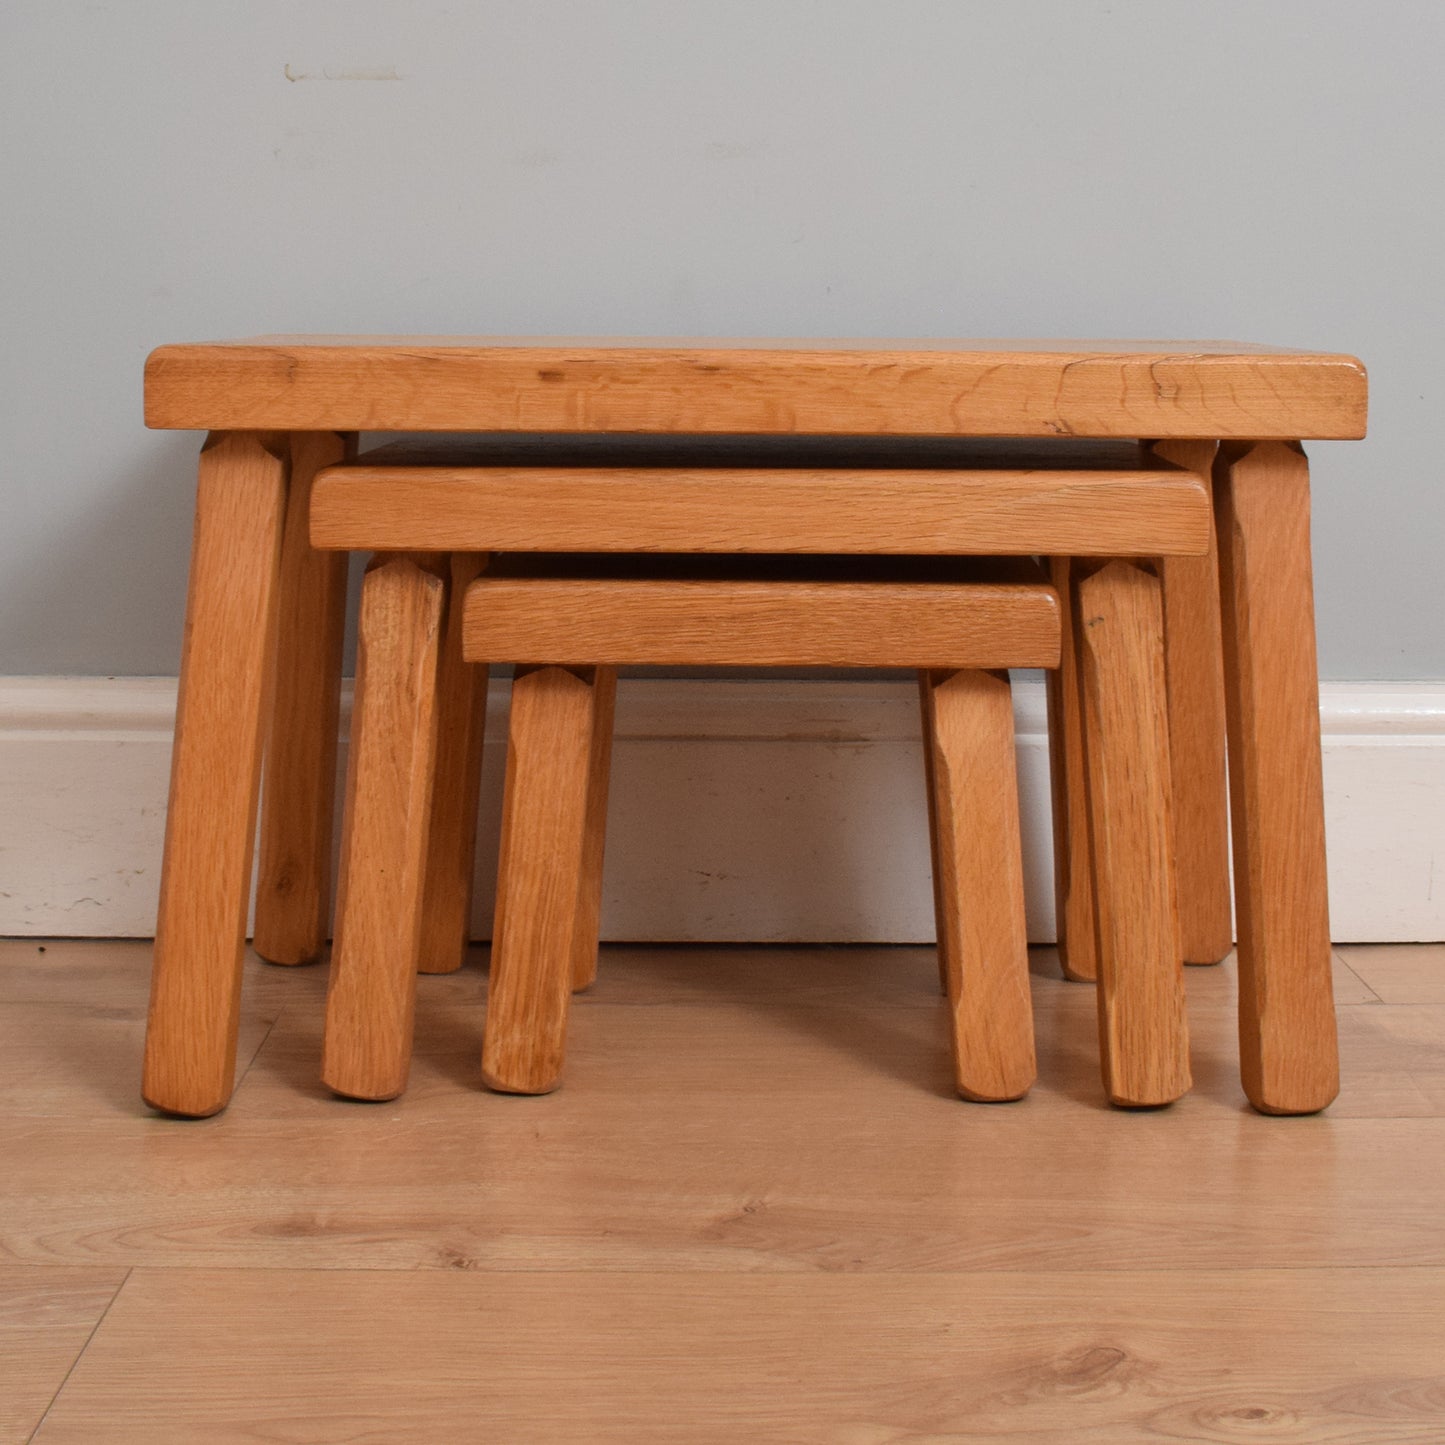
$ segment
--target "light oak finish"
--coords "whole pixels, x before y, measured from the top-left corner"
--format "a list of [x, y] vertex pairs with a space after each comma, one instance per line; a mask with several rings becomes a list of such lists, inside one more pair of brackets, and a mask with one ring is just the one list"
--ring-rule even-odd
[[[786, 635], [800, 664], [866, 665], [879, 643], [864, 632], [877, 604], [894, 612], [890, 657], [897, 663], [911, 620], [916, 633], [939, 623], [949, 630], [937, 645], [967, 651], [957, 632], [970, 620], [969, 600], [997, 610], [996, 626], [1006, 625], [1012, 601], [1056, 629], [1036, 645], [1058, 655], [1057, 619], [1052, 591], [1042, 580], [944, 585], [711, 579], [678, 581], [507, 576], [505, 559], [497, 572], [483, 576], [469, 589], [467, 654], [475, 658], [616, 659], [636, 644], [641, 658], [665, 660], [677, 655], [679, 626], [689, 648], [729, 648], [725, 659], [749, 663]], [[521, 712], [515, 691], [502, 830], [494, 967], [499, 986], [489, 1016], [485, 1071], [488, 1081], [517, 1093], [553, 1088], [561, 1070], [566, 1000], [554, 975], [568, 920], [556, 908], [573, 854], [576, 804], [584, 803], [577, 860], [578, 897], [570, 937], [572, 986], [585, 988], [594, 978], [614, 679], [607, 665], [577, 675], [593, 683], [587, 757], [578, 759], [567, 708], [584, 706], [577, 676], [554, 665], [523, 672]], [[949, 671], [922, 678], [941, 978], [954, 1014], [953, 1047], [959, 1091], [970, 1099], [997, 1100], [1020, 1098], [1034, 1078], [1012, 711], [1007, 675]], [[996, 574], [1038, 579], [1036, 568], [1013, 565]], [[716, 650], [688, 651], [688, 661], [717, 661]], [[580, 584], [591, 590], [583, 599], [556, 589]], [[596, 572], [597, 559], [581, 558], [572, 567]], [[852, 610], [837, 627], [840, 596]], [[585, 789], [585, 799], [563, 797], [568, 787]], [[567, 652], [549, 655], [553, 637]], [[524, 905], [526, 933], [515, 923]]]
[[1345, 438], [1364, 435], [1365, 371], [1353, 357], [1211, 342], [916, 340], [737, 340], [658, 338], [378, 337], [278, 336], [160, 347], [146, 360], [146, 424], [160, 429], [277, 427], [291, 430], [681, 432], [1003, 436]]
[[446, 614], [437, 674], [437, 744], [418, 969], [424, 973], [450, 973], [461, 966], [470, 934], [475, 847], [480, 791], [488, 668], [466, 662], [462, 654], [462, 604], [466, 588], [485, 566], [485, 555], [455, 552], [450, 559], [447, 576]]
[[[8, 1299], [0, 1397], [41, 1410], [64, 1379], [39, 1440], [416, 1439], [677, 1440], [681, 1422], [720, 1438], [960, 1437], [1116, 1441], [1209, 1437], [1371, 1445], [1441, 1437], [1445, 1348], [1445, 1006], [1381, 1004], [1337, 984], [1347, 1091], [1325, 1116], [1284, 1121], [1251, 1114], [1235, 1074], [1234, 966], [1187, 971], [1199, 1087], [1164, 1114], [1109, 1111], [1098, 1098], [1092, 997], [1058, 978], [1050, 949], [1034, 955], [1040, 1077], [1027, 1102], [1009, 1109], [967, 1108], [954, 1099], [932, 948], [606, 948], [597, 986], [574, 1003], [573, 1086], [525, 1104], [475, 1090], [484, 971], [419, 980], [418, 1055], [407, 1096], [385, 1109], [340, 1109], [316, 1089], [323, 971], [247, 966], [242, 1022], [257, 1032], [231, 1109], [205, 1125], [180, 1127], [145, 1113], [133, 1093], [151, 946], [135, 942], [0, 941], [1, 1296]], [[1428, 980], [1441, 950], [1399, 948], [1392, 969]], [[126, 1270], [134, 1272], [67, 1379], [66, 1371]]]
[[312, 509], [312, 538], [317, 547], [362, 550], [382, 545], [447, 550], [486, 547], [501, 551], [725, 552], [1024, 555], [1083, 552], [1142, 556], [1203, 553], [1209, 542], [1208, 494], [1195, 475], [1166, 465], [1101, 471], [853, 469], [598, 467], [486, 467], [368, 464], [331, 468], [319, 481]]
[[1094, 891], [1083, 733], [1083, 707], [1079, 657], [1074, 627], [1073, 560], [1057, 556], [1050, 561], [1050, 573], [1061, 611], [1061, 652], [1059, 665], [1045, 676], [1052, 813], [1056, 932], [1059, 956], [1065, 976], [1075, 981], [1094, 982], [1098, 975]]
[[1029, 978], [1011, 695], [1007, 673], [958, 671], [926, 675], [928, 746], [932, 759], [929, 782], [933, 797], [935, 890], [940, 926], [938, 946], [951, 1016], [951, 1037], [957, 1091], [966, 1099], [999, 1102], [1023, 1097], [1035, 1080], [1036, 1070]]
[[277, 617], [274, 689], [265, 750], [253, 946], [268, 961], [292, 966], [318, 958], [328, 938], [340, 690], [347, 582], [347, 558], [311, 548], [308, 524], [314, 480], [318, 470], [344, 458], [351, 443], [336, 433], [299, 433], [289, 438], [291, 481], [283, 536]]
[[[147, 420], [152, 426], [219, 428], [212, 446], [259, 449], [278, 463], [290, 447], [284, 433], [350, 432], [361, 429], [559, 431], [609, 444], [615, 434], [652, 431], [656, 440], [703, 431], [879, 444], [898, 437], [926, 447], [973, 437], [1031, 437], [1070, 447], [1075, 438], [1197, 440], [1360, 436], [1365, 428], [1364, 369], [1352, 358], [1226, 343], [929, 341], [649, 341], [639, 338], [260, 337], [238, 342], [160, 348], [147, 364]], [[203, 524], [197, 534], [187, 622], [188, 653], [233, 653], [245, 663], [212, 688], [207, 667], [188, 665], [181, 704], [186, 736], [178, 747], [165, 889], [145, 1089], [158, 1106], [184, 1113], [214, 1113], [229, 1098], [235, 1025], [234, 966], [249, 874], [258, 742], [270, 628], [257, 626], [275, 593], [286, 467], [240, 465], [239, 451], [225, 463], [203, 461], [202, 472], [231, 473], [238, 531]], [[1222, 581], [1256, 632], [1255, 651], [1287, 654], [1299, 606], [1254, 606], [1259, 570], [1243, 566]], [[1297, 1090], [1260, 1086], [1290, 1109], [1323, 1093], [1318, 1081]], [[1258, 1013], [1259, 948], [1253, 948], [1247, 1009]], [[1268, 780], [1284, 813], [1291, 793], [1287, 769]], [[1262, 753], [1289, 752], [1289, 725], [1260, 744]], [[1271, 709], [1254, 707], [1242, 727], [1273, 727]]]
[[29, 1441], [125, 1278], [125, 1270], [0, 1265], [0, 1402], [0, 1445], [20, 1445]]
[[252, 874], [254, 837], [287, 485], [285, 445], [255, 433], [209, 436], [200, 458], [188, 601], [142, 1093], [151, 1106], [171, 1113], [203, 1117], [224, 1107], [232, 1091], [244, 940]]
[[1041, 583], [1010, 582], [969, 585], [865, 582], [691, 581], [561, 578], [483, 578], [469, 589], [465, 625], [465, 655], [475, 659], [521, 658], [555, 664], [745, 665], [763, 667], [1051, 667], [1057, 664], [1060, 632], [1053, 590]]
[[322, 1064], [322, 1081], [336, 1093], [360, 1099], [390, 1099], [405, 1089], [411, 1052], [416, 976], [421, 943], [436, 742], [436, 691], [446, 586], [440, 564], [409, 556], [375, 558], [364, 579], [358, 633], [358, 663], [343, 837], [342, 865]]
[[596, 979], [602, 903], [603, 872], [617, 680], [615, 668], [600, 667], [595, 670], [592, 736], [589, 754], [585, 829], [572, 953], [572, 987], [575, 992], [589, 988]]
[[1240, 1051], [1246, 1091], [1256, 1107], [1267, 1113], [1309, 1113], [1329, 1105], [1339, 1088], [1336, 1024], [1331, 990], [1322, 775], [1310, 549], [1308, 464], [1300, 447], [1269, 442], [1221, 448], [1215, 479], [1222, 600], [1240, 987]]
[[559, 1082], [565, 1047], [568, 1004], [574, 973], [573, 939], [588, 821], [588, 768], [593, 746], [596, 694], [594, 670], [569, 671], [558, 666], [519, 670], [513, 681], [492, 956], [492, 975], [483, 1046], [482, 1075], [491, 1088], [511, 1093], [545, 1093]]
[[[1215, 964], [1229, 954], [1233, 941], [1225, 753], [1226, 729], [1217, 554], [1211, 526], [1209, 551], [1201, 557], [1162, 556], [1161, 566], [1171, 774], [1182, 957], [1187, 964]], [[1191, 470], [1208, 489], [1216, 447], [1212, 442], [1175, 441], [1154, 443], [1150, 454]]]
[[1105, 1088], [1111, 1102], [1129, 1107], [1170, 1103], [1187, 1092], [1191, 1083], [1175, 887], [1160, 588], [1158, 578], [1126, 562], [1113, 562], [1074, 580], [1074, 629], [1081, 670], [1088, 800], [1095, 885], [1100, 1042]]

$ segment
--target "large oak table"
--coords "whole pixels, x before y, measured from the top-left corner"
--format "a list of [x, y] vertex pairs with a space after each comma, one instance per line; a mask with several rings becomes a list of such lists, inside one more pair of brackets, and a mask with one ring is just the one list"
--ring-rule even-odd
[[[267, 814], [257, 898], [257, 951], [279, 961], [299, 961], [324, 940], [345, 557], [311, 549], [306, 522], [315, 472], [345, 457], [359, 431], [1115, 439], [1217, 451], [1213, 473], [1218, 556], [1204, 561], [1166, 591], [1166, 629], [1222, 628], [1241, 1002], [1241, 1067], [1249, 1099], [1265, 1112], [1300, 1113], [1325, 1107], [1339, 1085], [1330, 971], [1306, 462], [1301, 441], [1363, 437], [1367, 398], [1364, 368], [1352, 357], [1223, 342], [276, 336], [160, 347], [146, 362], [145, 417], [151, 428], [204, 430], [143, 1091], [155, 1108], [194, 1117], [219, 1111], [230, 1097], [263, 749]], [[1181, 853], [1224, 816], [1204, 794], [1180, 801]], [[1218, 878], [1197, 890], [1207, 906], [1200, 933], [1228, 932], [1227, 885]], [[1060, 920], [1070, 953], [1089, 950], [1074, 903], [1065, 898]], [[1205, 727], [1196, 741], [1205, 759], [1211, 746]]]

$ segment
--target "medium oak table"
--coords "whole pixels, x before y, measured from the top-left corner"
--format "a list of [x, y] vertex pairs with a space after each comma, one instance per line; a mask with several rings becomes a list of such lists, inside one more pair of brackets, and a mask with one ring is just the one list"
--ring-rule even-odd
[[[1360, 438], [1366, 427], [1366, 374], [1355, 358], [1230, 343], [283, 336], [160, 347], [146, 362], [145, 416], [149, 427], [209, 431], [202, 449], [143, 1089], [153, 1107], [193, 1117], [216, 1113], [230, 1098], [263, 746], [267, 813], [257, 897], [256, 947], [266, 958], [296, 962], [319, 952], [325, 934], [345, 553], [312, 550], [306, 525], [314, 474], [349, 454], [357, 431], [1146, 439], [1160, 456], [1197, 458], [1216, 443], [1217, 601], [1214, 557], [1172, 559], [1165, 570], [1166, 635], [1182, 659], [1214, 651], [1221, 623], [1234, 839], [1242, 1074], [1251, 1103], [1267, 1113], [1306, 1113], [1326, 1106], [1339, 1087], [1329, 949], [1309, 526], [1308, 471], [1301, 440]], [[1204, 962], [1228, 946], [1228, 887], [1209, 851], [1224, 811], [1210, 796], [1211, 717], [1205, 666], [1197, 692], [1171, 684], [1171, 745], [1198, 760], [1174, 771], [1181, 858], [1198, 851], [1197, 917], [1181, 904], [1186, 956]], [[1061, 879], [1061, 941], [1078, 974], [1091, 972], [1092, 924], [1080, 889]], [[1066, 722], [1070, 706], [1066, 668], [1051, 697]]]

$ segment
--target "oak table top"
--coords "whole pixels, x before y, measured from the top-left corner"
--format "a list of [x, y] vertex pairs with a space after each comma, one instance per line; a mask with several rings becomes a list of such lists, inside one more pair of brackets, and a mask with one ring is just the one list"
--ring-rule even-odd
[[1355, 357], [1219, 341], [1034, 341], [959, 339], [794, 339], [339, 336], [278, 336], [161, 346], [148, 357], [145, 372], [145, 417], [150, 428], [212, 430], [698, 433], [909, 436], [1270, 439], [1354, 439], [1365, 433], [1367, 385], [1364, 367]]

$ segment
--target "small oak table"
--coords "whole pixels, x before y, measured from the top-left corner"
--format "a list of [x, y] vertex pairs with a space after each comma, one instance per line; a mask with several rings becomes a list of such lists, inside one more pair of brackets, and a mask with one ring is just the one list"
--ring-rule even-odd
[[[1185, 958], [1206, 962], [1229, 947], [1222, 791], [1210, 784], [1219, 742], [1209, 679], [1221, 654], [1228, 729], [1238, 937], [1242, 1074], [1251, 1103], [1267, 1113], [1307, 1113], [1328, 1105], [1339, 1085], [1330, 967], [1309, 525], [1308, 471], [1301, 440], [1361, 438], [1366, 427], [1366, 374], [1355, 358], [1221, 342], [1132, 342], [281, 336], [160, 347], [146, 362], [145, 407], [149, 427], [209, 431], [202, 450], [143, 1090], [153, 1107], [193, 1117], [215, 1113], [230, 1099], [262, 754], [266, 750], [266, 815], [257, 898], [256, 949], [279, 963], [317, 956], [325, 938], [345, 554], [312, 550], [306, 524], [315, 472], [347, 455], [357, 431], [1143, 439], [1166, 458], [1218, 449], [1213, 472], [1219, 557], [1201, 558], [1171, 558], [1163, 574]], [[1092, 971], [1092, 926], [1082, 890], [1060, 876], [1060, 937], [1072, 973]], [[1068, 670], [1050, 684], [1057, 724], [1069, 723]]]

